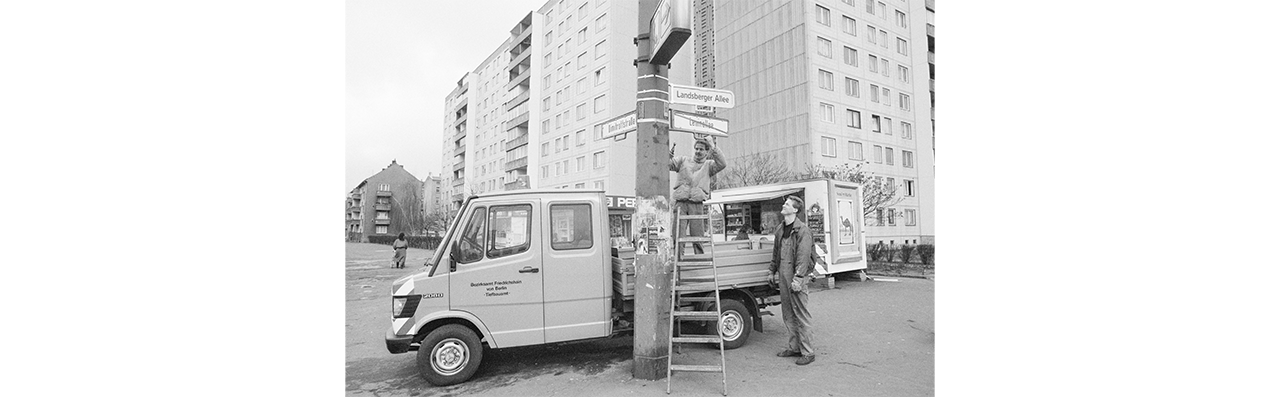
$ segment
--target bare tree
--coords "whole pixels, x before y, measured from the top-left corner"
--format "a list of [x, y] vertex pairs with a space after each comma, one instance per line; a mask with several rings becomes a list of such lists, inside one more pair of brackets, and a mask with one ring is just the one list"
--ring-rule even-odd
[[396, 199], [395, 195], [392, 196], [393, 204], [396, 208], [393, 210], [393, 214], [398, 214], [396, 222], [404, 228], [400, 229], [406, 231], [408, 235], [419, 235], [423, 233], [426, 223], [421, 209], [422, 205], [421, 186], [411, 182], [401, 184], [400, 189], [405, 192], [404, 197], [404, 203]]
[[879, 177], [862, 169], [863, 162], [853, 166], [845, 164], [834, 167], [815, 166], [811, 165], [807, 166], [798, 179], [817, 178], [827, 178], [858, 183], [863, 187], [863, 206], [864, 218], [870, 220], [879, 218], [874, 216], [877, 210], [882, 210], [901, 202], [904, 198], [897, 195], [897, 184], [888, 182], [885, 178]]
[[726, 169], [716, 175], [713, 181], [713, 190], [738, 187], [751, 186], [795, 180], [795, 176], [789, 167], [774, 154], [764, 153], [755, 153], [731, 163]]

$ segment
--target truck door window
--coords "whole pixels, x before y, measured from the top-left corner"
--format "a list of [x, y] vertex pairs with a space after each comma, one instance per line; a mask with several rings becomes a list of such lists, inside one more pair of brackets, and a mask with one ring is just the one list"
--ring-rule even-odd
[[475, 209], [460, 237], [458, 247], [460, 250], [460, 255], [458, 259], [460, 263], [473, 263], [483, 258], [484, 253], [486, 209], [482, 207]]
[[552, 249], [559, 250], [589, 249], [593, 246], [592, 229], [593, 223], [589, 204], [563, 204], [559, 205], [551, 205], [551, 233]]
[[487, 255], [490, 258], [495, 258], [512, 255], [527, 251], [529, 247], [531, 227], [530, 219], [532, 209], [532, 205], [514, 205], [512, 206], [497, 206], [491, 207], [489, 222], [489, 243]]

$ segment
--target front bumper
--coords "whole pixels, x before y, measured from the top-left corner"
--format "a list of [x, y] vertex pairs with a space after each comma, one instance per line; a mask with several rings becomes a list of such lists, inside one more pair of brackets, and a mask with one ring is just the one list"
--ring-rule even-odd
[[389, 329], [386, 334], [385, 339], [388, 351], [393, 354], [399, 354], [408, 352], [416, 349], [416, 346], [410, 346], [413, 342], [413, 335], [408, 335], [404, 336], [396, 335], [394, 329]]

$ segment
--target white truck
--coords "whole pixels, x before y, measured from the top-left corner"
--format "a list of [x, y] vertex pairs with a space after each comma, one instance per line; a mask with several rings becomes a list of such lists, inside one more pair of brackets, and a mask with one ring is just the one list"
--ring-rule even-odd
[[[611, 246], [603, 190], [557, 189], [498, 192], [468, 198], [444, 235], [442, 243], [423, 271], [396, 280], [392, 286], [392, 324], [385, 337], [388, 350], [395, 354], [418, 350], [417, 363], [420, 374], [434, 386], [461, 383], [476, 373], [486, 348], [504, 348], [608, 337], [630, 331], [634, 305], [633, 249]], [[713, 236], [714, 262], [720, 275], [722, 318], [720, 330], [726, 350], [743, 346], [753, 330], [762, 331], [761, 308], [780, 303], [777, 289], [768, 282], [768, 269], [772, 256], [772, 226], [786, 194], [804, 198], [807, 209], [800, 219], [811, 225], [823, 262], [816, 267], [819, 274], [865, 269], [860, 186], [821, 178], [798, 182], [716, 191], [708, 202], [722, 226]], [[739, 230], [751, 228], [745, 239], [732, 240]], [[681, 292], [693, 296], [711, 295], [711, 290]], [[701, 276], [711, 270], [690, 270], [686, 276]]]

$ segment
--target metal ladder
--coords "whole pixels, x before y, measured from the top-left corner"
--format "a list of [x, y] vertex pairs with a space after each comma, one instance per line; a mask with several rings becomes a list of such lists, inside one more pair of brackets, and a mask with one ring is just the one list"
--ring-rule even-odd
[[[677, 210], [677, 221], [675, 231], [676, 258], [672, 272], [672, 300], [673, 306], [670, 318], [670, 326], [671, 336], [668, 343], [667, 394], [671, 392], [671, 376], [673, 372], [720, 372], [722, 376], [722, 394], [727, 396], [727, 376], [725, 372], [724, 346], [721, 331], [721, 313], [718, 272], [714, 264], [714, 250], [710, 236], [711, 216], [704, 206], [703, 215], [686, 215]], [[720, 365], [711, 365], [672, 364], [673, 347], [679, 344], [703, 344], [714, 343], [719, 345]], [[681, 321], [707, 321], [715, 320], [715, 335], [684, 335], [676, 336]], [[708, 236], [681, 236], [685, 229], [682, 222], [704, 222], [704, 231]], [[687, 311], [679, 310], [682, 304], [689, 302], [714, 302], [714, 311]], [[681, 269], [689, 270], [712, 269], [711, 277], [680, 277]], [[704, 243], [704, 254], [684, 255], [684, 249], [686, 244]], [[712, 290], [711, 296], [680, 296], [681, 291], [698, 292]]]

